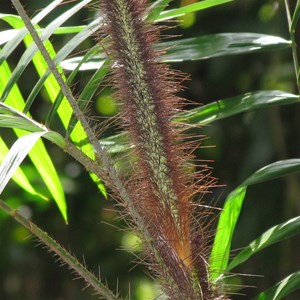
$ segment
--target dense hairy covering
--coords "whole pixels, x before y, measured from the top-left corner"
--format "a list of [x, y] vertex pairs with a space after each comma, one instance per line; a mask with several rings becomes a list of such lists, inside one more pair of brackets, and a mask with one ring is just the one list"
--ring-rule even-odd
[[[172, 299], [212, 299], [217, 297], [217, 291], [209, 284], [209, 273], [206, 258], [207, 242], [205, 216], [207, 212], [199, 203], [201, 196], [215, 183], [205, 170], [196, 172], [190, 162], [193, 158], [190, 153], [193, 145], [188, 142], [182, 125], [170, 121], [175, 113], [182, 109], [184, 100], [174, 95], [180, 88], [178, 76], [165, 65], [158, 63], [160, 52], [154, 50], [153, 46], [158, 38], [158, 28], [147, 22], [145, 16], [147, 4], [144, 0], [101, 0], [100, 10], [105, 19], [103, 33], [108, 35], [110, 39], [110, 45], [106, 50], [112, 62], [113, 76], [113, 82], [122, 112], [123, 127], [128, 130], [135, 153], [138, 159], [134, 168], [134, 174], [127, 186], [138, 216], [134, 221], [137, 228], [144, 241], [146, 250], [152, 269], [156, 272], [157, 278], [162, 284], [165, 293]], [[144, 226], [139, 226], [138, 218]]]

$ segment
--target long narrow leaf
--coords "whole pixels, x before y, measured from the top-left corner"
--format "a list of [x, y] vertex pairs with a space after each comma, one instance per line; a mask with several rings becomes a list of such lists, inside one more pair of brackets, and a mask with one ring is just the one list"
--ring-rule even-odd
[[22, 137], [17, 140], [13, 145], [4, 159], [0, 167], [0, 194], [2, 193], [7, 184], [18, 168], [21, 163], [35, 144], [40, 137], [45, 133], [43, 132], [35, 132]]
[[[34, 148], [29, 154], [30, 159], [43, 179], [45, 184], [53, 198], [59, 207], [65, 206], [65, 199], [63, 189], [59, 178], [42, 140], [39, 140], [36, 144]], [[14, 84], [8, 97], [6, 100], [6, 105], [12, 107], [18, 111], [22, 111], [25, 105], [24, 100], [16, 84]], [[0, 94], [3, 89], [7, 83], [10, 77], [11, 73], [6, 61], [0, 65], [0, 70], [1, 74], [0, 79]], [[18, 129], [13, 129], [18, 137], [20, 137], [25, 134]], [[5, 150], [3, 147], [2, 151], [3, 155]], [[65, 212], [60, 211], [64, 216]], [[18, 176], [18, 173], [15, 175]], [[19, 182], [20, 180], [16, 181]]]
[[[81, 25], [75, 26], [77, 25], [73, 26], [63, 26], [59, 27], [55, 30], [54, 30], [53, 34], [58, 35], [70, 34], [82, 32], [87, 26], [85, 25]], [[21, 29], [8, 29], [10, 30], [5, 30], [0, 32], [0, 45], [4, 44], [16, 37], [21, 31]], [[37, 28], [38, 33], [39, 32], [41, 32], [45, 29], [43, 28]], [[15, 17], [19, 18], [18, 16]]]
[[278, 283], [272, 287], [265, 291], [261, 293], [256, 297], [251, 300], [278, 300], [282, 299], [293, 292], [300, 289], [300, 271], [298, 271], [288, 276]]
[[219, 5], [234, 1], [235, 0], [206, 0], [199, 2], [185, 6], [184, 6], [180, 8], [170, 10], [162, 12], [156, 19], [156, 21], [161, 21], [171, 19], [176, 17], [185, 15], [185, 14], [209, 8]]
[[157, 0], [150, 6], [149, 11], [147, 15], [147, 19], [152, 20], [153, 20], [157, 19], [162, 12], [165, 8], [171, 1], [172, 0]]
[[[28, 47], [20, 59], [12, 74], [10, 79], [1, 97], [2, 99], [6, 98], [11, 88], [16, 82], [22, 74], [26, 67], [30, 62], [31, 62], [32, 58], [38, 72], [43, 74], [45, 69], [47, 69], [45, 62], [38, 50], [36, 45], [32, 43], [32, 38], [28, 36], [24, 39]], [[73, 14], [77, 12], [84, 6], [92, 0], [84, 0], [79, 3], [61, 15], [47, 26], [41, 34], [41, 40], [45, 41], [53, 34], [54, 30], [58, 28], [62, 24], [68, 20]], [[49, 41], [46, 46], [51, 55], [54, 55], [52, 46]], [[59, 93], [55, 90], [55, 85], [54, 87], [49, 84], [48, 89], [54, 90], [53, 92]], [[22, 26], [18, 23], [18, 27], [25, 27], [23, 23]], [[14, 26], [13, 23], [9, 25]]]
[[[26, 28], [24, 27], [18, 34], [3, 47], [2, 51], [0, 51], [0, 65], [2, 64], [15, 49], [20, 43], [24, 38], [28, 32]], [[47, 6], [40, 11], [32, 20], [32, 22], [34, 25], [41, 21], [44, 17], [48, 15], [52, 10], [60, 4], [63, 0], [54, 0]], [[8, 14], [0, 14], [0, 19], [10, 23], [15, 22], [19, 23], [21, 19], [19, 16]], [[19, 27], [15, 24], [11, 26], [15, 27], [13, 28]]]
[[228, 272], [234, 268], [247, 260], [251, 257], [256, 253], [269, 246], [291, 237], [300, 233], [300, 217], [297, 217], [275, 226], [271, 228], [265, 232], [258, 238], [253, 241], [244, 249], [234, 257], [226, 269], [226, 272]]
[[280, 37], [262, 34], [245, 32], [241, 33], [226, 33], [207, 35], [203, 36], [160, 43], [159, 48], [167, 49], [167, 53], [163, 57], [163, 61], [168, 62], [180, 62], [182, 61], [207, 59], [216, 57], [249, 53], [261, 51], [285, 49], [291, 47], [291, 42]]
[[214, 242], [210, 259], [211, 275], [213, 280], [218, 280], [218, 278], [224, 274], [228, 264], [232, 238], [235, 227], [238, 220], [247, 189], [248, 186], [270, 180], [300, 171], [300, 159], [290, 159], [288, 160], [280, 161], [270, 164], [254, 173], [239, 186], [228, 195], [223, 209], [220, 215], [218, 223], [217, 231]]
[[[33, 102], [43, 86], [47, 81], [46, 89], [50, 99], [52, 103], [56, 102], [55, 107], [51, 109], [57, 111], [62, 123], [65, 128], [67, 128], [69, 123], [70, 117], [72, 114], [72, 110], [66, 99], [60, 98], [58, 103], [57, 99], [59, 87], [56, 81], [51, 74], [50, 70], [46, 67], [47, 68], [39, 69], [39, 73], [44, 72], [37, 83], [35, 85], [26, 102]], [[91, 23], [81, 32], [77, 34], [59, 51], [55, 57], [54, 61], [58, 65], [83, 41], [95, 32], [99, 28], [101, 19], [97, 19]], [[72, 137], [75, 142], [79, 142], [75, 140], [76, 136], [83, 138], [85, 137], [84, 131], [74, 132], [74, 134]], [[52, 51], [52, 56], [54, 56], [55, 52], [53, 48], [50, 48]], [[49, 46], [47, 49], [49, 52]], [[53, 112], [50, 113], [53, 115]], [[49, 122], [49, 120], [46, 121]]]
[[275, 106], [281, 105], [285, 105], [299, 102], [300, 100], [299, 96], [282, 91], [271, 90], [269, 91], [260, 91], [248, 93], [230, 98], [213, 102], [209, 104], [191, 110], [183, 113], [178, 114], [175, 118], [175, 121], [182, 122], [186, 122], [192, 124], [208, 124], [221, 119], [226, 118], [239, 113]]
[[292, 19], [291, 28], [291, 32], [295, 32], [295, 30], [296, 30], [300, 15], [300, 3], [298, 0], [296, 6]]
[[[12, 180], [13, 180], [23, 189], [27, 192], [38, 197], [43, 199], [44, 200], [48, 200], [48, 198], [37, 191], [30, 183], [27, 177], [20, 167], [15, 172], [13, 176], [12, 175]], [[4, 142], [0, 136], [0, 162], [2, 162], [6, 156], [9, 151], [9, 149]]]
[[53, 131], [49, 131], [45, 126], [35, 121], [23, 113], [20, 112], [4, 103], [0, 103], [0, 127], [10, 128], [14, 129], [16, 128], [24, 130], [32, 133], [35, 132], [45, 132], [44, 137], [50, 141], [54, 143], [63, 149], [65, 146], [65, 141], [63, 137], [58, 133]]
[[[243, 112], [275, 106], [281, 105], [285, 105], [299, 102], [300, 100], [299, 96], [282, 91], [275, 91], [259, 91], [245, 94], [217, 101], [211, 103], [191, 110], [186, 112], [180, 113], [175, 116], [174, 121], [187, 123], [205, 125]], [[129, 147], [129, 145], [124, 146], [124, 140], [127, 136], [123, 133], [101, 140], [102, 144], [107, 148], [109, 152], [114, 153], [126, 151]]]
[[[77, 123], [72, 131], [71, 136], [72, 141], [79, 145], [82, 151], [91, 158], [94, 158], [94, 153], [90, 143], [87, 140], [87, 136], [80, 123]], [[76, 12], [85, 5], [92, 0], [84, 0], [60, 16], [51, 23], [45, 29], [41, 34], [41, 39], [47, 39], [59, 25], [65, 21]], [[35, 45], [28, 48], [25, 53], [25, 55], [28, 50], [27, 56], [21, 58], [28, 60], [33, 57], [33, 61], [40, 76], [48, 69], [48, 67], [45, 62], [44, 59], [38, 51], [36, 55], [40, 55], [40, 59], [37, 59], [36, 56], [31, 56], [36, 52]], [[58, 109], [58, 114], [64, 125], [66, 127], [68, 124], [73, 111], [72, 110], [68, 102], [64, 100]], [[54, 102], [59, 91], [58, 85], [54, 79], [51, 85], [48, 81], [52, 78], [48, 78], [45, 83], [46, 89], [52, 101]], [[82, 32], [78, 33], [86, 39], [93, 31], [89, 30], [90, 28], [86, 27], [84, 31], [89, 29], [86, 35]], [[55, 53], [49, 41], [45, 42], [50, 45], [46, 49], [53, 52], [48, 54], [53, 57]], [[101, 191], [105, 190], [103, 185], [101, 186], [98, 185]], [[97, 20], [98, 23], [94, 27], [100, 26], [101, 23]], [[69, 44], [70, 45], [74, 46], [74, 42]], [[24, 68], [21, 64], [20, 69]], [[72, 39], [73, 42], [76, 39]], [[78, 45], [78, 42], [75, 43]], [[13, 79], [10, 80], [13, 82]]]
[[[165, 62], [176, 62], [191, 61], [209, 59], [216, 57], [228, 56], [240, 54], [245, 54], [255, 52], [275, 50], [286, 49], [291, 47], [291, 42], [280, 37], [255, 33], [245, 33], [225, 33], [208, 35], [186, 39], [182, 39], [166, 42], [159, 43], [157, 46], [158, 49], [166, 49], [166, 54], [161, 57], [161, 60]], [[104, 58], [98, 55], [90, 58], [87, 62], [82, 65], [81, 70], [94, 70], [99, 68], [103, 63]], [[62, 67], [68, 70], [73, 70], [82, 59], [82, 55], [65, 60], [62, 64]]]

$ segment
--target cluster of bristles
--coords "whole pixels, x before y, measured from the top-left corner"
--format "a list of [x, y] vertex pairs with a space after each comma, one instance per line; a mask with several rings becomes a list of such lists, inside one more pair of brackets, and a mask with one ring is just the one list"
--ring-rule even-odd
[[131, 142], [134, 146], [134, 154], [137, 158], [132, 176], [127, 185], [127, 190], [131, 199], [129, 212], [134, 211], [133, 221], [145, 245], [146, 252], [151, 268], [161, 283], [166, 295], [173, 299], [184, 300], [193, 299], [214, 299], [218, 297], [216, 289], [209, 283], [209, 268], [207, 262], [207, 256], [209, 233], [207, 218], [209, 212], [200, 202], [202, 196], [216, 182], [210, 175], [206, 168], [196, 171], [196, 166], [191, 163], [194, 159], [191, 153], [195, 145], [187, 140], [184, 125], [170, 121], [182, 108], [184, 100], [174, 95], [181, 88], [175, 72], [171, 71], [166, 65], [158, 63], [161, 52], [154, 50], [153, 46], [158, 38], [158, 29], [147, 22], [145, 17], [147, 5], [144, 0], [102, 0], [100, 6], [101, 13], [104, 17], [104, 25], [100, 33], [109, 35], [110, 43], [106, 50], [112, 63], [113, 74], [112, 79], [122, 113], [122, 126], [128, 131]]

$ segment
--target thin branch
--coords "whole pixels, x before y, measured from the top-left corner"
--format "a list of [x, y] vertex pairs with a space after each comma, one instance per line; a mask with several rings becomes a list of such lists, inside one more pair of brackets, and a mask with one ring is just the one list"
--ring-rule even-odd
[[[54, 62], [51, 58], [37, 32], [32, 24], [30, 19], [19, 0], [11, 0], [18, 13], [21, 17], [24, 22], [26, 27], [30, 33], [35, 43], [43, 56], [45, 60], [48, 65], [49, 69], [53, 74], [59, 85], [64, 96], [66, 97], [70, 104], [76, 117], [81, 123], [96, 153], [97, 158], [103, 163], [103, 169], [106, 170], [110, 178], [110, 182], [118, 192], [118, 193], [125, 203], [131, 210], [131, 216], [135, 222], [140, 219], [137, 213], [133, 208], [132, 201], [124, 185], [118, 172], [115, 168], [113, 159], [109, 155], [104, 147], [100, 145], [100, 144], [95, 133], [89, 124], [86, 118], [82, 112], [79, 106], [70, 89], [64, 81], [61, 75], [57, 69]], [[68, 147], [65, 151], [68, 151]]]
[[103, 297], [108, 300], [116, 300], [121, 299], [116, 296], [110, 290], [106, 285], [102, 283], [89, 271], [73, 256], [61, 246], [52, 238], [45, 232], [36, 225], [22, 216], [19, 212], [8, 205], [4, 201], [0, 200], [0, 208], [15, 219], [19, 223], [26, 228], [42, 242], [49, 250], [57, 255], [65, 262], [81, 277], [85, 280], [87, 284], [93, 288], [97, 293]]

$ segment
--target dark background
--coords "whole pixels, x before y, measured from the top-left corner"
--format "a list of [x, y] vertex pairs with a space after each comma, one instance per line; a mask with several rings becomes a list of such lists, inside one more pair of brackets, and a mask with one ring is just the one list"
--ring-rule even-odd
[[[119, 220], [111, 199], [105, 201], [82, 167], [52, 145], [46, 142], [64, 186], [68, 205], [69, 225], [65, 225], [53, 201], [48, 203], [22, 192], [12, 181], [0, 197], [31, 215], [33, 220], [79, 258], [83, 256], [87, 265], [97, 274], [101, 265], [101, 274], [111, 288], [120, 290], [123, 295], [130, 293], [131, 299], [150, 299], [155, 297], [153, 285], [142, 266], [136, 264], [139, 247], [125, 251], [135, 240], [134, 233], [126, 231], [124, 222]], [[208, 136], [203, 145], [216, 145], [212, 148], [199, 149], [199, 158], [214, 160], [214, 174], [224, 186], [215, 190], [211, 196], [220, 208], [227, 194], [256, 170], [278, 160], [299, 157], [300, 147], [299, 104], [245, 113], [214, 123], [201, 129], [200, 133]], [[0, 211], [0, 300], [57, 300], [96, 299], [89, 289], [83, 290], [84, 283], [74, 279], [73, 275], [42, 248], [37, 243], [24, 228]], [[191, 80], [185, 81], [184, 97], [202, 104], [256, 90], [277, 89], [298, 94], [291, 50], [281, 50], [176, 64], [172, 67], [190, 74]], [[187, 16], [189, 22], [170, 30], [170, 34], [181, 34], [185, 37], [225, 32], [254, 32], [280, 36], [289, 39], [284, 1], [241, 0]], [[234, 250], [243, 247], [268, 228], [300, 214], [300, 191], [298, 174], [249, 187], [233, 243]], [[243, 274], [234, 278], [230, 283], [245, 286], [235, 292], [243, 295], [233, 295], [232, 299], [249, 299], [260, 291], [274, 284], [287, 275], [300, 269], [299, 251], [300, 247], [297, 237], [264, 250], [234, 271]], [[28, 76], [22, 76], [20, 84], [24, 96], [28, 95], [37, 78], [33, 66], [28, 66]], [[67, 24], [85, 24], [93, 17], [94, 11], [87, 8], [74, 16]], [[45, 97], [41, 94], [31, 113], [42, 121], [50, 105], [41, 101]], [[26, 160], [23, 166], [34, 184], [43, 190], [43, 184], [30, 163]], [[32, 16], [35, 11], [50, 2], [26, 1], [26, 8]], [[15, 13], [9, 1], [1, 1], [0, 8], [1, 13]], [[10, 67], [15, 66], [23, 50], [21, 46], [10, 58]], [[10, 130], [1, 129], [0, 134], [11, 144], [14, 140]], [[80, 90], [88, 72], [79, 75], [74, 89]], [[64, 44], [65, 37], [58, 36], [51, 40], [58, 49]], [[94, 40], [90, 40], [78, 52], [90, 47]], [[295, 293], [286, 299], [299, 299], [300, 295]], [[42, 26], [52, 20], [54, 15], [43, 20]], [[8, 28], [4, 22], [0, 21], [0, 30]], [[56, 15], [66, 9], [67, 5], [56, 10]]]

